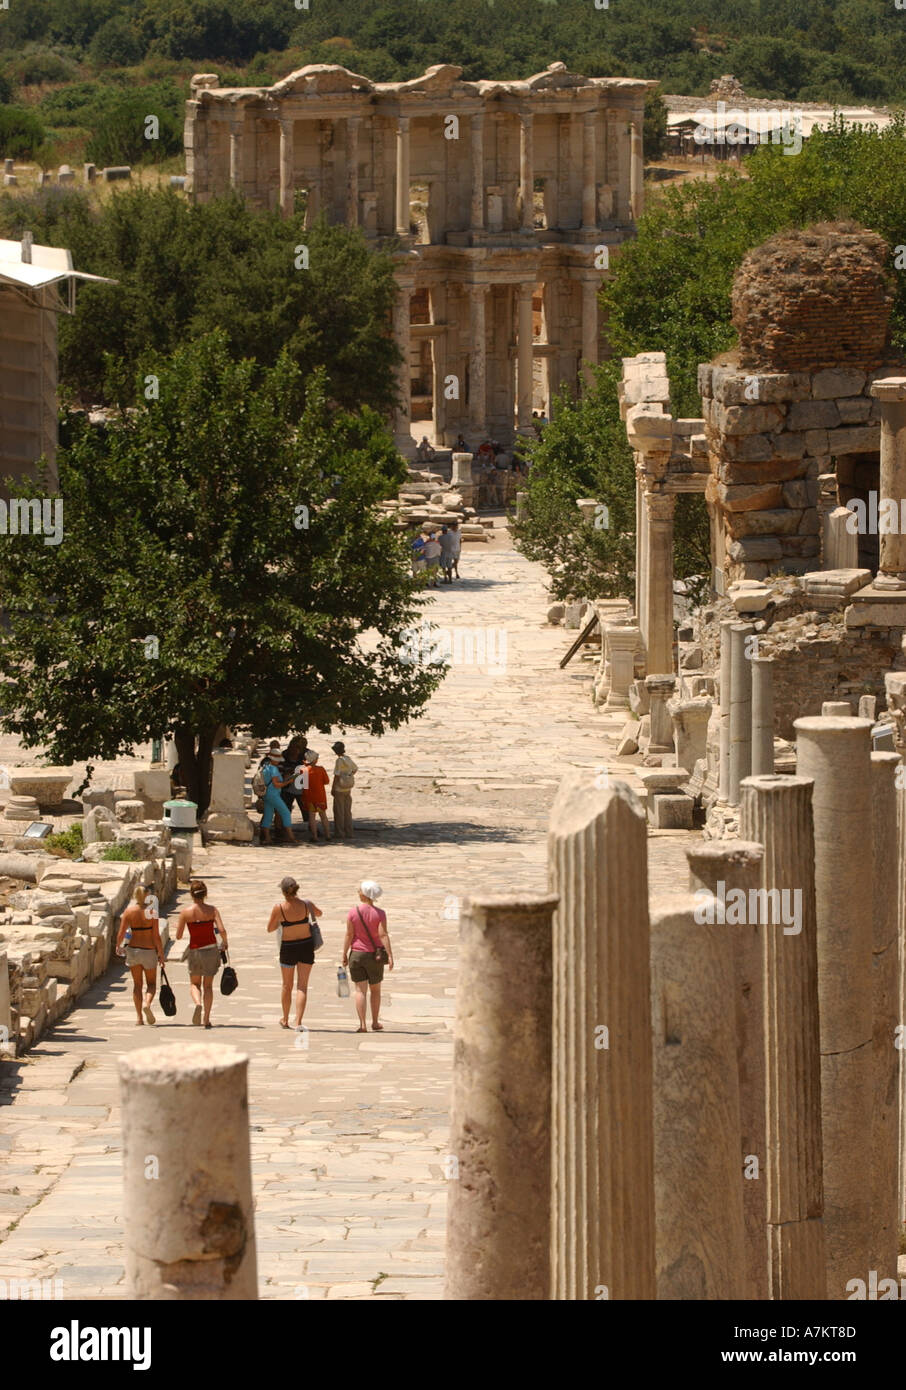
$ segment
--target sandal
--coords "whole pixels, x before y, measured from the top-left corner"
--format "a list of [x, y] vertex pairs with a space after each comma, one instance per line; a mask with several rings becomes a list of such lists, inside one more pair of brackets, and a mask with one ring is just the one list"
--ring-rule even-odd
[[279, 1026], [284, 1029], [290, 1028], [288, 1022], [281, 1019], [279, 1022]]

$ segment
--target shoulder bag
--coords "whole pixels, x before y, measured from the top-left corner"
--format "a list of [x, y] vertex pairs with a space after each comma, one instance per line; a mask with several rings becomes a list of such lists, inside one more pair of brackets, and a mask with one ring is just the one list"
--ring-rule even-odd
[[306, 907], [308, 911], [308, 918], [313, 946], [313, 950], [316, 952], [321, 949], [324, 943], [322, 933], [319, 925], [310, 910], [311, 906], [306, 900]]
[[374, 939], [361, 913], [360, 909], [356, 908], [356, 912], [363, 927], [373, 948], [373, 953], [376, 963], [384, 965], [389, 963], [389, 955], [385, 947], [381, 944], [375, 945]]

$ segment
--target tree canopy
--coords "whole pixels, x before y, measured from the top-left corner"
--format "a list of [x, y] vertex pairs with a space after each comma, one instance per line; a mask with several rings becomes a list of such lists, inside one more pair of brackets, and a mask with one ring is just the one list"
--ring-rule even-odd
[[[262, 735], [275, 729], [358, 725], [378, 734], [417, 714], [441, 674], [408, 661], [405, 636], [420, 608], [405, 546], [375, 503], [394, 494], [405, 471], [379, 418], [366, 408], [358, 415], [330, 410], [321, 372], [309, 383], [303, 417], [293, 426], [299, 369], [285, 350], [271, 369], [231, 358], [225, 334], [213, 333], [186, 344], [169, 357], [145, 360], [137, 407], [102, 429], [72, 418], [58, 460], [64, 539], [55, 546], [34, 535], [10, 536], [0, 551], [0, 584], [9, 625], [0, 630], [0, 667], [5, 672], [2, 728], [30, 745], [44, 743], [54, 763], [128, 755], [137, 743], [172, 732], [190, 795], [205, 809], [213, 737], [220, 723], [245, 726]], [[31, 493], [19, 480], [17, 495], [43, 496], [39, 484]], [[158, 644], [146, 655], [148, 636]]]
[[[61, 382], [84, 404], [133, 403], [138, 360], [145, 351], [170, 353], [182, 342], [222, 327], [233, 354], [272, 366], [285, 348], [299, 367], [296, 408], [302, 409], [305, 381], [317, 366], [325, 369], [328, 396], [349, 410], [364, 404], [385, 413], [395, 400], [398, 355], [389, 327], [395, 288], [391, 255], [370, 251], [359, 230], [319, 223], [304, 232], [299, 219], [255, 211], [233, 195], [195, 206], [173, 191], [135, 188], [96, 205], [79, 191], [49, 189], [29, 198], [0, 197], [0, 234], [18, 238], [29, 228], [38, 243], [68, 246], [79, 269], [113, 278], [116, 285], [86, 285], [79, 289], [78, 312], [60, 323]], [[307, 245], [308, 269], [302, 269], [297, 247]]]

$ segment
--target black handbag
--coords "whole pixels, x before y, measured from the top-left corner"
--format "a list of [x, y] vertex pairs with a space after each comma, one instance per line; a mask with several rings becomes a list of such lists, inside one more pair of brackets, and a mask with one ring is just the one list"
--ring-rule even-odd
[[370, 930], [362, 915], [360, 910], [356, 908], [357, 915], [374, 949], [372, 953], [377, 964], [385, 965], [389, 963], [389, 955], [385, 947], [379, 943], [376, 945]]
[[163, 1013], [168, 1017], [174, 1017], [177, 1011], [177, 1005], [174, 992], [169, 984], [165, 970], [162, 965], [161, 970], [162, 981], [159, 993], [159, 1000]]
[[224, 968], [221, 973], [220, 989], [223, 995], [230, 995], [238, 988], [238, 978], [235, 969], [229, 965], [226, 951], [222, 950], [220, 953]]

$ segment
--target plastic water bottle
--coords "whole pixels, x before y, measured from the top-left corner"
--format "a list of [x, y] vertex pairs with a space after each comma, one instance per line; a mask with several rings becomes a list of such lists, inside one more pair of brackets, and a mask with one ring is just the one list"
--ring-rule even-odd
[[126, 929], [122, 945], [116, 953], [121, 957], [125, 957], [126, 948], [130, 943], [132, 935], [132, 931], [131, 927]]
[[344, 966], [340, 965], [337, 971], [337, 992], [339, 997], [344, 998], [349, 997], [350, 992], [347, 972]]

